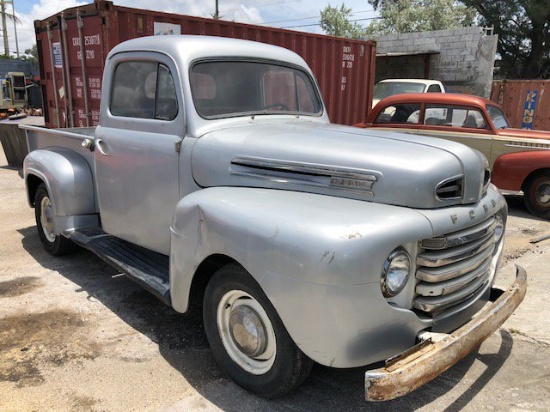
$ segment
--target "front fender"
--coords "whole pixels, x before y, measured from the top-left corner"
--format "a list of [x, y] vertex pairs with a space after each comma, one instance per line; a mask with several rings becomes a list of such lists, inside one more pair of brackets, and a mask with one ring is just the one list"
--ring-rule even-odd
[[[218, 187], [201, 190], [188, 195], [178, 203], [171, 230], [172, 235], [170, 274], [172, 304], [177, 311], [186, 312], [190, 288], [195, 271], [202, 261], [213, 254], [225, 255], [240, 263], [258, 282], [277, 311], [293, 340], [309, 357], [322, 364], [343, 367], [369, 363], [405, 349], [413, 344], [417, 331], [428, 326], [410, 310], [389, 303], [380, 292], [380, 278], [384, 261], [395, 247], [404, 246], [414, 257], [417, 240], [434, 236], [432, 226], [426, 217], [412, 209], [314, 194], [263, 189]], [[414, 282], [411, 282], [410, 294], [414, 292]]]
[[24, 174], [27, 190], [28, 199], [30, 206], [34, 207], [34, 194], [36, 187], [31, 183], [37, 178], [44, 182], [48, 190], [54, 210], [55, 216], [63, 216], [84, 215], [97, 213], [92, 173], [88, 164], [82, 156], [71, 150], [60, 148], [34, 150], [27, 155], [24, 161]]
[[522, 190], [522, 184], [529, 175], [535, 171], [545, 169], [550, 169], [550, 151], [526, 151], [502, 155], [494, 163], [492, 174], [492, 181], [498, 188], [503, 190], [518, 191]]

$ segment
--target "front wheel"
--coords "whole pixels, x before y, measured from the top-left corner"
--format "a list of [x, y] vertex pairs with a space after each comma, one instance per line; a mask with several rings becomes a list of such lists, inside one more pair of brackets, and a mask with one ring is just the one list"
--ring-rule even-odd
[[533, 175], [526, 180], [524, 187], [524, 200], [526, 207], [531, 214], [546, 219], [550, 219], [550, 171], [545, 171]]
[[294, 343], [275, 310], [255, 280], [240, 265], [230, 264], [218, 270], [210, 281], [205, 292], [203, 311], [205, 330], [214, 357], [224, 372], [242, 387], [263, 397], [272, 398], [284, 395], [300, 385], [310, 372], [313, 363]]
[[71, 241], [61, 235], [56, 235], [54, 231], [54, 216], [52, 204], [46, 186], [42, 182], [37, 189], [35, 196], [35, 200], [34, 204], [35, 208], [35, 218], [39, 237], [46, 251], [53, 255], [58, 256], [72, 252], [76, 249], [76, 245]]

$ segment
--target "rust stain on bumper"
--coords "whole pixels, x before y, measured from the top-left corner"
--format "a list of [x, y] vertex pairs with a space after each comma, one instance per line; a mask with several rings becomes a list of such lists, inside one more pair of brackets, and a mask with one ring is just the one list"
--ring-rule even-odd
[[469, 322], [437, 342], [427, 341], [421, 343], [410, 350], [386, 362], [386, 366], [378, 369], [367, 371], [365, 375], [365, 395], [367, 401], [384, 401], [393, 399], [407, 394], [440, 375], [477, 347], [500, 327], [510, 316], [523, 300], [526, 292], [526, 271], [517, 265], [515, 282], [490, 305], [485, 307]]

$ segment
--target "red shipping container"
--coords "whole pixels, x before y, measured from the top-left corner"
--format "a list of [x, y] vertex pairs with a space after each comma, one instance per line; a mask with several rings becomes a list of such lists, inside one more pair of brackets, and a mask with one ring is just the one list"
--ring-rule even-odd
[[188, 34], [218, 36], [252, 40], [282, 46], [299, 54], [310, 66], [317, 80], [331, 120], [335, 123], [351, 125], [363, 121], [371, 107], [375, 68], [375, 42], [354, 40], [275, 28], [116, 6], [111, 1], [97, 0], [92, 4], [67, 9], [53, 16], [35, 23], [46, 127], [77, 127], [98, 125], [102, 77], [106, 55], [116, 45], [131, 38], [160, 34]]
[[550, 102], [550, 94], [545, 94], [545, 88], [550, 87], [550, 79], [544, 80], [501, 80], [493, 82], [491, 94], [491, 100], [500, 104], [508, 120], [513, 127], [539, 130], [550, 131]]

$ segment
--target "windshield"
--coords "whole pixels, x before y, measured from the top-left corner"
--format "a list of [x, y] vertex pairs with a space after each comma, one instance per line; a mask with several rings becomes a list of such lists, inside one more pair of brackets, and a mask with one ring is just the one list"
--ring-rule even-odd
[[501, 110], [501, 109], [495, 106], [491, 105], [487, 105], [486, 107], [489, 115], [496, 129], [500, 129], [509, 128], [510, 126], [505, 116]]
[[375, 85], [374, 90], [374, 99], [380, 100], [386, 97], [397, 94], [406, 93], [420, 93], [424, 92], [425, 84], [420, 83], [408, 82], [380, 82]]
[[203, 61], [192, 66], [190, 78], [192, 94], [195, 107], [200, 116], [207, 119], [262, 114], [296, 114], [314, 116], [319, 116], [322, 112], [321, 100], [310, 76], [306, 73], [296, 68], [264, 62], [232, 61]]

